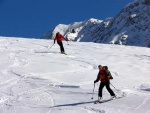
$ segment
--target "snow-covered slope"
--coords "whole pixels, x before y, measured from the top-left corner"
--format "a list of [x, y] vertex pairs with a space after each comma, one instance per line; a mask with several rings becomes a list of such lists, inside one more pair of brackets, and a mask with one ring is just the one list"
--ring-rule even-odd
[[[56, 43], [50, 50], [49, 48], [53, 44], [52, 40], [27, 39], [15, 38], [10, 38], [0, 37], [0, 106], [0, 113], [150, 113], [150, 78], [149, 74], [150, 64], [150, 48], [127, 46], [122, 46], [106, 44], [102, 44], [90, 42], [70, 42], [69, 45], [64, 41], [64, 46], [66, 51], [69, 55], [60, 54], [59, 46]], [[112, 74], [114, 79], [110, 81], [115, 87], [111, 87], [117, 96], [125, 96], [125, 97], [101, 104], [93, 104], [94, 101], [97, 100], [98, 89], [99, 83], [96, 84], [93, 97], [95, 99], [91, 100], [94, 83], [93, 83], [97, 76], [98, 71], [97, 67], [99, 64], [103, 65], [107, 65]], [[109, 99], [110, 96], [104, 87], [103, 94], [103, 99]]]
[[[43, 36], [42, 39], [53, 39], [56, 33], [56, 32], [60, 32], [67, 37], [69, 35], [68, 34], [76, 40], [74, 41], [88, 42], [92, 41], [93, 42], [104, 43], [121, 44], [126, 45], [139, 46], [150, 47], [150, 7], [149, 0], [135, 0], [135, 1], [129, 4], [124, 8], [113, 18], [106, 18], [104, 21], [95, 19], [92, 18], [82, 22], [76, 22], [72, 24], [68, 25], [60, 24], [50, 31]], [[72, 28], [73, 29], [75, 29], [76, 33], [71, 33]]]

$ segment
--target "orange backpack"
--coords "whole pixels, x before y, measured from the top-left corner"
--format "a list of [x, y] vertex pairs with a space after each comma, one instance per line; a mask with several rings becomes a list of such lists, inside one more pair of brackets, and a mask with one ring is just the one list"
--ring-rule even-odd
[[101, 71], [100, 70], [100, 75], [99, 76], [101, 81], [104, 82], [109, 81], [109, 79], [113, 79], [113, 78], [109, 70], [108, 71], [108, 67], [104, 66], [103, 67]]

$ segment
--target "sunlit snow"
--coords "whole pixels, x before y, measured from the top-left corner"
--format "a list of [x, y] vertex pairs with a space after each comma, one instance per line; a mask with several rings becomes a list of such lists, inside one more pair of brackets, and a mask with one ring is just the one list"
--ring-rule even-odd
[[[63, 42], [65, 50], [68, 55], [60, 54], [59, 46], [56, 44], [52, 46], [54, 40], [42, 40], [34, 39], [16, 38], [12, 38], [0, 37], [0, 97], [0, 113], [150, 113], [150, 67], [150, 49], [142, 47], [127, 46], [104, 44], [95, 43], [91, 42]], [[111, 82], [111, 87], [117, 96], [125, 96], [125, 97], [100, 104], [94, 104], [94, 102], [97, 98], [99, 83], [96, 84], [93, 97], [95, 99], [91, 100], [94, 85], [94, 81], [97, 77], [98, 71], [97, 67], [99, 64], [103, 65], [107, 65], [112, 74], [113, 78], [114, 78]], [[104, 87], [103, 94], [103, 99], [109, 99], [110, 95]]]

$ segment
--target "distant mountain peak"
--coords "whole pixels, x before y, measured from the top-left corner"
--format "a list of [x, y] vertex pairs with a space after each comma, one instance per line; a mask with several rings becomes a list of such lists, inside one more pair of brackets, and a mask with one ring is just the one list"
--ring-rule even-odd
[[[150, 0], [135, 0], [134, 2], [130, 3], [123, 8], [114, 18], [110, 17], [103, 20], [93, 19], [95, 18], [90, 18], [84, 21], [80, 22], [75, 22], [71, 24], [68, 25], [62, 24], [57, 25], [56, 27], [45, 34], [42, 38], [47, 39], [53, 39], [55, 36], [56, 32], [60, 31], [59, 32], [67, 37], [72, 37], [69, 39], [76, 41], [90, 42], [88, 41], [99, 43], [106, 43], [115, 44], [126, 45], [139, 46], [150, 47]], [[71, 34], [72, 29], [74, 29], [76, 33], [72, 34]]]

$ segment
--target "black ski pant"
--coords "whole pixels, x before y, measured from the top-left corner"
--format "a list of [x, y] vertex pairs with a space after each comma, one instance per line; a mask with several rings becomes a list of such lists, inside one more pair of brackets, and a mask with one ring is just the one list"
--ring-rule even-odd
[[57, 40], [57, 43], [60, 47], [61, 54], [62, 53], [66, 52], [64, 50], [63, 43], [62, 42], [58, 42]]
[[99, 95], [98, 93], [99, 97], [102, 97], [102, 91], [104, 86], [106, 86], [106, 88], [110, 94], [111, 96], [115, 96], [115, 95], [111, 88], [110, 87], [110, 82], [109, 81], [105, 82], [101, 82], [99, 88]]

